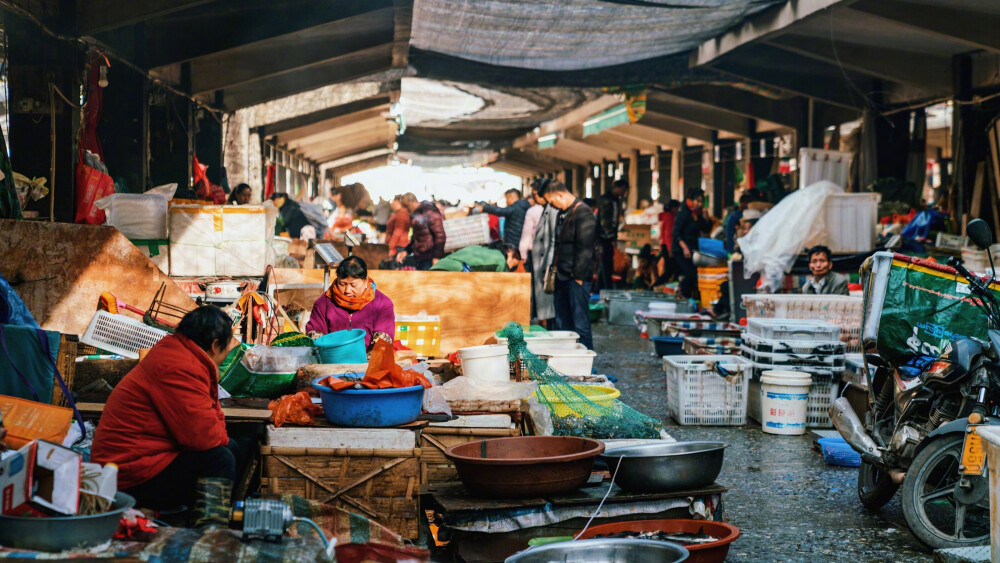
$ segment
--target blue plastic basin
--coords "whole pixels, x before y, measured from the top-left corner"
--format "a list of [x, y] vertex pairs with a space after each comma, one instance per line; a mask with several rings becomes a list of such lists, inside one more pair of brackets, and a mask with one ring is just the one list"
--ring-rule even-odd
[[320, 392], [324, 414], [330, 423], [341, 426], [358, 427], [393, 427], [413, 422], [421, 414], [424, 388], [419, 385], [403, 388], [381, 389], [352, 389], [337, 391], [319, 383], [325, 376], [313, 380], [313, 387]]
[[330, 333], [317, 338], [314, 342], [316, 346], [321, 363], [328, 364], [359, 364], [367, 362], [364, 338], [366, 332], [362, 329], [350, 329]]
[[666, 356], [679, 355], [683, 355], [683, 347], [684, 337], [680, 336], [658, 336], [648, 338], [653, 342], [655, 347], [656, 355], [661, 357]]

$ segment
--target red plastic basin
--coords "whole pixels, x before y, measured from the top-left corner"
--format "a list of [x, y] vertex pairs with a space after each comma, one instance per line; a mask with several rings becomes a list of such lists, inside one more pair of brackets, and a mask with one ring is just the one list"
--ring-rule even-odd
[[690, 555], [685, 563], [721, 563], [726, 559], [731, 545], [740, 535], [740, 529], [727, 523], [712, 521], [681, 519], [661, 519], [657, 520], [629, 521], [608, 523], [588, 528], [578, 539], [591, 539], [597, 536], [605, 536], [625, 532], [651, 532], [662, 531], [668, 533], [697, 533], [701, 531], [709, 536], [718, 537], [718, 541], [710, 543], [685, 546]]

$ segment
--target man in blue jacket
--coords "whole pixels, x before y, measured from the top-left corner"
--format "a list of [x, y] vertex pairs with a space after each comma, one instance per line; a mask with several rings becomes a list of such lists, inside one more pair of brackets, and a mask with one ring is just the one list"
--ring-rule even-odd
[[523, 198], [520, 190], [510, 189], [505, 192], [507, 207], [499, 207], [487, 204], [477, 205], [479, 211], [505, 218], [503, 237], [504, 242], [515, 247], [519, 246], [525, 220], [525, 216], [532, 204]]

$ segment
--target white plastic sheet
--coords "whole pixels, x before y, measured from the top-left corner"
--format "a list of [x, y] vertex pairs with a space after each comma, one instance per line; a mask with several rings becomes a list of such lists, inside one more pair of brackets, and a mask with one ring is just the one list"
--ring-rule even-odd
[[744, 258], [744, 270], [747, 278], [756, 273], [761, 273], [762, 285], [761, 292], [775, 291], [779, 288], [784, 274], [790, 270], [796, 258], [804, 249], [828, 239], [824, 211], [827, 198], [832, 195], [845, 193], [843, 188], [831, 182], [822, 181], [790, 194], [762, 217], [745, 237], [739, 238], [738, 242]]

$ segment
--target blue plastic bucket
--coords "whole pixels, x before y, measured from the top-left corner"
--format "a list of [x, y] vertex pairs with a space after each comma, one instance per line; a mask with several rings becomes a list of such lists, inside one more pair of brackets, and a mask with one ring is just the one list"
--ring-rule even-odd
[[320, 362], [324, 364], [358, 364], [367, 363], [367, 358], [364, 339], [366, 332], [362, 329], [351, 329], [329, 333], [314, 340], [316, 346]]
[[421, 385], [402, 388], [382, 389], [350, 389], [338, 391], [319, 383], [325, 376], [313, 380], [313, 387], [319, 391], [325, 416], [330, 423], [341, 426], [358, 427], [393, 427], [413, 422], [421, 414], [424, 389]]

